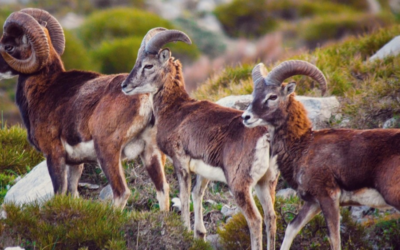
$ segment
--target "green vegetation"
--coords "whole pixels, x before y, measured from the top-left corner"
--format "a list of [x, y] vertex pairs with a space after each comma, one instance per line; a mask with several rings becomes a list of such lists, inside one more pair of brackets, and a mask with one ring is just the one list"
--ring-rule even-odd
[[41, 153], [37, 152], [29, 143], [27, 140], [26, 130], [18, 126], [8, 127], [4, 125], [4, 127], [0, 128], [0, 143], [1, 147], [0, 154], [0, 202], [1, 204], [9, 187], [17, 176], [27, 173], [32, 167], [36, 165], [44, 159]]
[[355, 13], [360, 10], [358, 3], [355, 5], [345, 5], [340, 1], [333, 3], [330, 1], [290, 0], [277, 0], [269, 1], [257, 0], [245, 1], [235, 0], [230, 3], [223, 5], [217, 7], [214, 12], [228, 35], [235, 37], [241, 36], [250, 37], [257, 37], [274, 30], [286, 21], [293, 20], [298, 20], [306, 17], [321, 16], [329, 14], [335, 16], [339, 14], [344, 15], [350, 15]]
[[[374, 249], [374, 245], [381, 249], [398, 249], [400, 242], [398, 238], [400, 219], [394, 219], [390, 217], [378, 219], [378, 223], [372, 223], [362, 224], [354, 222], [351, 217], [350, 212], [347, 208], [341, 208], [341, 237], [342, 249]], [[295, 250], [312, 249], [329, 249], [328, 233], [325, 221], [320, 213], [312, 219], [300, 232], [296, 237], [292, 245], [291, 249]], [[227, 223], [217, 230], [221, 240], [224, 249], [250, 249], [250, 233], [244, 216], [240, 213], [233, 216]], [[276, 247], [279, 248], [283, 240], [285, 231], [288, 224], [298, 212], [303, 203], [296, 197], [285, 200], [279, 197], [275, 203], [275, 209], [277, 217], [277, 230]], [[263, 226], [263, 237], [266, 248], [266, 241], [265, 226]], [[263, 214], [262, 208], [256, 198], [256, 203], [259, 210]]]
[[[366, 62], [368, 58], [400, 32], [400, 27], [396, 25], [389, 28], [380, 29], [373, 34], [350, 38], [342, 42], [322, 48], [317, 48], [314, 52], [302, 54], [289, 59], [299, 59], [311, 62], [321, 69], [328, 78], [328, 95], [340, 95], [344, 113], [352, 118], [349, 126], [357, 128], [367, 128], [378, 127], [384, 120], [400, 113], [400, 103], [396, 98], [400, 90], [399, 81], [400, 73], [399, 69], [400, 57], [390, 58], [373, 62]], [[233, 68], [228, 68], [220, 74], [211, 78], [192, 94], [195, 98], [202, 99], [217, 100], [228, 95], [251, 94], [253, 87], [251, 76], [252, 66], [241, 66]], [[316, 96], [320, 93], [317, 86], [309, 79], [305, 77], [294, 77], [298, 84], [296, 90], [297, 94], [304, 94]], [[268, 70], [280, 62], [267, 66]]]
[[64, 64], [66, 70], [78, 69], [79, 70], [87, 70], [98, 71], [98, 65], [94, 63], [96, 58], [90, 56], [87, 50], [84, 46], [81, 40], [76, 36], [75, 32], [68, 30], [64, 30], [65, 37], [66, 41], [66, 45], [64, 53], [62, 56], [62, 60]]
[[[129, 72], [134, 65], [139, 47], [143, 38], [149, 30], [155, 27], [164, 27], [168, 29], [173, 29], [176, 27], [168, 21], [159, 17], [156, 15], [142, 10], [131, 8], [115, 8], [94, 12], [89, 16], [85, 22], [77, 31], [78, 35], [82, 40], [88, 51], [86, 56], [91, 57], [94, 62], [98, 65], [100, 72], [109, 74], [116, 73]], [[173, 51], [176, 57], [185, 62], [192, 61], [198, 57], [200, 53], [195, 45], [189, 45], [182, 43], [168, 44]]]
[[161, 18], [154, 14], [142, 10], [131, 8], [115, 8], [95, 12], [88, 16], [83, 25], [78, 30], [80, 38], [84, 41], [85, 46], [94, 47], [102, 41], [109, 41], [118, 38], [123, 38], [131, 36], [135, 36], [143, 38], [147, 31], [155, 27], [164, 27], [168, 29], [174, 28], [172, 24], [166, 20]]
[[326, 41], [343, 38], [350, 35], [355, 36], [373, 32], [381, 27], [386, 27], [394, 23], [395, 21], [393, 16], [387, 13], [383, 13], [380, 15], [374, 15], [366, 13], [339, 13], [335, 14], [321, 15], [309, 19], [305, 19], [299, 22], [291, 24], [287, 24], [283, 30], [288, 33], [294, 38], [289, 42], [292, 44], [306, 44], [309, 48], [313, 48]]
[[0, 220], [0, 245], [3, 249], [4, 244], [18, 245], [30, 249], [43, 248], [58, 249], [76, 249], [80, 248], [99, 249], [159, 249], [164, 246], [168, 249], [210, 249], [209, 244], [199, 241], [193, 240], [193, 236], [186, 232], [180, 220], [180, 216], [172, 212], [128, 212], [114, 209], [109, 205], [93, 201], [73, 198], [66, 196], [57, 196], [41, 206], [37, 204], [25, 205], [21, 207], [11, 204], [5, 204], [4, 208], [8, 218]]

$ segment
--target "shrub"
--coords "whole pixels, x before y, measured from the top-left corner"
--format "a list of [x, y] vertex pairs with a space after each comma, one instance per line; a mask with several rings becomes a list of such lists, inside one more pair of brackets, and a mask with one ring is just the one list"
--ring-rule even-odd
[[[110, 40], [112, 41], [103, 41], [99, 47], [91, 52], [91, 55], [95, 61], [97, 61], [100, 65], [100, 71], [103, 73], [109, 74], [125, 72], [130, 72], [135, 64], [136, 59], [138, 50], [141, 44], [143, 38], [134, 36], [125, 38]], [[172, 52], [173, 56], [183, 61], [190, 60], [197, 57], [200, 53], [195, 49], [193, 49], [193, 45], [181, 44], [175, 43], [177, 44], [168, 44]]]
[[0, 144], [2, 148], [0, 152], [0, 172], [4, 173], [11, 172], [19, 174], [23, 174], [27, 172], [27, 169], [36, 165], [44, 159], [43, 155], [39, 152], [34, 149], [28, 142], [27, 137], [26, 130], [18, 126], [14, 126], [10, 127], [6, 127], [0, 130]]
[[84, 46], [81, 40], [78, 39], [76, 35], [72, 31], [68, 30], [64, 30], [65, 37], [66, 41], [66, 47], [63, 55], [62, 56], [62, 60], [64, 64], [66, 70], [78, 69], [79, 70], [88, 70], [97, 71], [99, 66], [94, 63], [87, 50]]
[[221, 35], [211, 32], [200, 27], [197, 24], [194, 20], [181, 17], [175, 20], [175, 24], [183, 30], [187, 31], [187, 34], [191, 37], [192, 41], [195, 41], [196, 45], [200, 51], [204, 54], [208, 55], [211, 57], [215, 57], [223, 53], [226, 48], [225, 44], [221, 41], [222, 39]]
[[161, 18], [154, 14], [141, 10], [130, 8], [114, 8], [95, 12], [88, 16], [83, 25], [79, 28], [78, 32], [80, 37], [86, 46], [92, 48], [99, 44], [102, 41], [109, 41], [118, 38], [123, 38], [133, 36], [143, 37], [147, 32], [149, 30], [155, 27], [164, 27], [168, 29], [173, 28], [173, 25], [168, 21]]
[[4, 207], [8, 218], [0, 220], [2, 227], [0, 231], [0, 246], [4, 247], [5, 242], [31, 249], [42, 249], [46, 248], [59, 249], [76, 249], [80, 248], [99, 249], [164, 249], [211, 249], [207, 243], [193, 240], [193, 236], [186, 231], [178, 215], [172, 212], [129, 212], [116, 209], [106, 204], [87, 200], [76, 199], [66, 196], [56, 196], [42, 205], [34, 204], [19, 206], [12, 204], [5, 204]]
[[[291, 247], [292, 250], [315, 249], [329, 249], [328, 233], [323, 215], [317, 215], [304, 227], [296, 237]], [[250, 249], [250, 234], [245, 217], [240, 213], [235, 215], [221, 228], [217, 230], [221, 240], [222, 245], [227, 249]], [[352, 220], [348, 209], [341, 209], [341, 216], [342, 214], [341, 227], [345, 229], [341, 231], [342, 249], [372, 249], [370, 243], [366, 241], [367, 232], [366, 228], [358, 224]], [[283, 240], [288, 223], [295, 217], [303, 203], [296, 197], [285, 200], [277, 197], [275, 204], [275, 209], [277, 216], [277, 228], [276, 247], [279, 248]], [[263, 237], [265, 246], [267, 242], [265, 230], [265, 225], [263, 225]], [[256, 204], [262, 215], [263, 213], [262, 207], [256, 198]]]
[[[129, 72], [134, 65], [139, 47], [143, 38], [148, 31], [155, 27], [164, 27], [168, 29], [174, 29], [174, 26], [168, 21], [161, 18], [154, 14], [144, 11], [136, 9], [116, 8], [96, 12], [89, 16], [83, 25], [79, 28], [78, 33], [81, 38], [90, 51], [90, 55], [97, 64], [100, 71], [108, 74], [125, 72]], [[181, 43], [167, 45], [173, 50], [173, 55], [185, 62], [192, 61], [198, 57], [200, 53], [195, 45], [189, 45]]]
[[298, 23], [294, 25], [292, 32], [297, 33], [297, 37], [305, 42], [311, 48], [315, 47], [323, 42], [333, 39], [337, 40], [350, 35], [360, 35], [374, 31], [381, 27], [385, 27], [394, 23], [394, 18], [390, 15], [385, 14], [377, 16], [378, 15], [359, 13], [361, 14], [354, 13], [349, 14], [333, 14], [318, 16]]
[[227, 34], [234, 37], [242, 36], [249, 37], [258, 37], [277, 28], [279, 23], [285, 20], [296, 20], [300, 18], [309, 17], [316, 15], [347, 13], [353, 13], [356, 11], [349, 7], [341, 4], [333, 3], [329, 1], [318, 2], [307, 0], [296, 1], [292, 0], [276, 1], [277, 0], [270, 1], [256, 0], [246, 1], [234, 0], [231, 3], [219, 6], [214, 10], [215, 14], [220, 21]]

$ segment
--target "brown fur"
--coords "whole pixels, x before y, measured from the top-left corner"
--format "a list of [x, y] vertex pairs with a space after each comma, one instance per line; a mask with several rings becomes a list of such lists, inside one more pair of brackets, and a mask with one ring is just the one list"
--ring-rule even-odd
[[[137, 63], [126, 81], [125, 89], [128, 93], [136, 88], [144, 88], [148, 85], [152, 86], [157, 85], [157, 90], [153, 95], [154, 111], [157, 129], [157, 142], [160, 149], [173, 160], [174, 167], [180, 183], [180, 194], [182, 205], [182, 216], [185, 224], [190, 230], [189, 207], [189, 192], [191, 184], [190, 171], [189, 167], [192, 161], [199, 160], [212, 167], [221, 169], [229, 187], [238, 205], [245, 215], [250, 227], [253, 249], [261, 248], [261, 231], [262, 219], [255, 205], [251, 192], [253, 184], [259, 190], [258, 195], [267, 196], [261, 198], [265, 214], [264, 218], [270, 232], [268, 241], [270, 250], [274, 247], [275, 232], [276, 228], [275, 223], [276, 217], [273, 211], [274, 190], [275, 186], [276, 174], [267, 175], [268, 163], [264, 163], [265, 168], [260, 176], [254, 177], [255, 149], [258, 141], [262, 138], [266, 139], [267, 129], [263, 127], [248, 129], [243, 125], [241, 116], [243, 112], [234, 109], [223, 107], [208, 101], [198, 101], [191, 98], [186, 91], [180, 62], [170, 58], [168, 62], [160, 62], [158, 56], [164, 52], [160, 51], [158, 55], [150, 55]], [[198, 208], [204, 192], [204, 187], [209, 181], [203, 182], [205, 177], [198, 177], [192, 195], [195, 205], [195, 217], [200, 216], [200, 224], [195, 224], [195, 236], [204, 238], [206, 233], [201, 217], [201, 208]], [[147, 73], [142, 68], [142, 64], [153, 65], [157, 70]], [[197, 175], [202, 176], [204, 170], [198, 170]], [[268, 147], [264, 153], [268, 155]], [[256, 167], [261, 169], [261, 165]], [[202, 187], [197, 187], [201, 183]]]
[[[339, 205], [370, 205], [353, 200], [340, 201], [345, 193], [354, 191], [353, 196], [361, 195], [369, 189], [374, 189], [379, 192], [387, 204], [400, 210], [400, 153], [400, 130], [396, 129], [353, 130], [347, 129], [331, 129], [316, 131], [312, 131], [310, 122], [302, 104], [294, 99], [294, 94], [285, 97], [287, 90], [284, 86], [259, 86], [255, 91], [255, 98], [249, 111], [254, 116], [267, 122], [272, 130], [271, 157], [277, 157], [277, 164], [283, 176], [293, 188], [297, 189], [299, 195], [306, 202], [299, 214], [290, 224], [286, 232], [283, 249], [289, 249], [294, 232], [298, 232], [315, 214], [322, 210], [328, 225], [332, 249], [340, 249], [339, 218]], [[271, 104], [267, 107], [260, 105], [264, 97], [270, 93], [279, 95], [280, 104], [275, 106]], [[378, 207], [385, 204], [377, 204]]]
[[[142, 159], [153, 158], [153, 160], [144, 162], [158, 191], [168, 193], [163, 167], [165, 162], [165, 158], [155, 145], [155, 137], [150, 135], [149, 139], [144, 138], [145, 131], [153, 131], [147, 133], [156, 133], [152, 123], [153, 115], [150, 109], [146, 110], [144, 114], [139, 113], [140, 105], [149, 105], [149, 95], [143, 95], [127, 96], [122, 93], [120, 87], [122, 81], [126, 78], [128, 74], [108, 75], [102, 75], [98, 73], [74, 70], [65, 72], [62, 61], [51, 44], [51, 40], [46, 29], [45, 30], [50, 42], [50, 54], [46, 65], [37, 72], [30, 74], [20, 74], [17, 86], [16, 100], [28, 132], [29, 141], [46, 156], [50, 175], [53, 183], [55, 193], [65, 193], [67, 189], [67, 165], [71, 165], [70, 170], [80, 175], [81, 171], [80, 167], [71, 167], [84, 163], [98, 160], [112, 187], [117, 206], [123, 207], [130, 193], [121, 167], [121, 150], [130, 143], [138, 141], [143, 143]], [[93, 140], [95, 150], [95, 154], [83, 157], [74, 157], [68, 154], [64, 142], [72, 146]], [[76, 190], [76, 187], [68, 187], [68, 190]], [[73, 178], [77, 182], [79, 178]]]

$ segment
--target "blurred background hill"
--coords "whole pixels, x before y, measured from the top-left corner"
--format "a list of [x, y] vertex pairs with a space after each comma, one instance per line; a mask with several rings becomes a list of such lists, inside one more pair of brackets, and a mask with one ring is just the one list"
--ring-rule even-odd
[[[400, 23], [400, 0], [394, 0], [239, 0], [63, 0], [59, 1], [45, 0], [0, 0], [0, 24], [4, 21], [11, 12], [27, 7], [35, 7], [47, 10], [59, 20], [64, 28], [67, 42], [65, 53], [62, 58], [67, 69], [78, 69], [98, 71], [107, 74], [129, 72], [133, 66], [141, 40], [148, 30], [156, 26], [184, 30], [192, 39], [195, 44], [191, 46], [179, 43], [167, 45], [172, 49], [174, 56], [183, 62], [187, 89], [197, 97], [205, 99], [213, 99], [201, 94], [201, 89], [195, 92], [201, 86], [207, 90], [204, 85], [224, 74], [235, 69], [247, 79], [252, 66], [259, 61], [272, 65], [282, 60], [299, 56], [345, 41], [352, 37], [358, 37], [377, 33], [380, 29], [389, 30]], [[17, 108], [14, 104], [16, 79], [0, 82], [0, 107], [3, 119], [10, 125], [21, 122]], [[224, 93], [232, 93], [230, 83], [236, 80], [234, 74], [227, 84], [219, 86], [229, 91]], [[346, 91], [339, 86], [330, 93], [344, 95]], [[381, 47], [375, 46], [374, 50], [362, 55], [364, 60]], [[360, 55], [351, 52], [348, 58]], [[339, 60], [347, 60], [345, 55]], [[242, 89], [238, 93], [248, 93]]]

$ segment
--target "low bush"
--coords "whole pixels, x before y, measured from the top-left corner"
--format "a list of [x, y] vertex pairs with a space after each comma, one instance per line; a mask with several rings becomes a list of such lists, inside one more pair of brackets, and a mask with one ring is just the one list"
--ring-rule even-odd
[[[315, 249], [329, 249], [328, 232], [323, 216], [319, 214], [312, 219], [300, 232], [296, 237], [291, 247], [292, 250]], [[250, 234], [245, 217], [240, 213], [233, 216], [227, 223], [217, 230], [218, 233], [221, 238], [221, 242], [224, 248], [229, 249], [250, 249]], [[372, 249], [372, 243], [366, 239], [371, 230], [357, 223], [352, 220], [348, 209], [344, 208], [341, 211], [341, 231], [342, 249]], [[286, 200], [278, 197], [275, 203], [275, 209], [277, 217], [277, 227], [276, 248], [279, 249], [283, 240], [288, 223], [295, 217], [302, 205], [302, 203], [296, 196]], [[265, 248], [267, 243], [265, 229], [265, 225], [263, 225], [263, 236]], [[256, 203], [259, 210], [263, 215], [262, 207], [256, 198]], [[395, 231], [390, 236], [396, 236]]]
[[83, 248], [96, 249], [211, 249], [208, 244], [194, 239], [185, 229], [178, 215], [172, 212], [129, 212], [115, 209], [110, 205], [88, 200], [76, 199], [66, 196], [57, 196], [41, 205], [35, 204], [25, 205], [21, 207], [13, 204], [5, 204], [4, 208], [7, 215], [7, 219], [0, 219], [0, 247], [13, 244], [30, 249], [43, 248], [60, 249], [79, 249]]
[[[108, 74], [127, 72], [131, 71], [135, 63], [138, 51], [140, 47], [143, 37], [133, 36], [135, 37], [130, 37], [111, 40], [112, 41], [103, 41], [99, 47], [91, 52], [91, 55], [94, 61], [98, 62], [100, 72]], [[199, 52], [195, 48], [193, 45], [181, 44], [175, 43], [177, 44], [169, 44], [168, 46], [172, 51], [174, 56], [179, 59], [183, 61], [189, 61], [199, 56]]]
[[97, 61], [95, 64], [94, 61], [83, 44], [81, 40], [77, 38], [76, 34], [72, 31], [68, 30], [64, 30], [65, 37], [66, 41], [66, 45], [64, 53], [62, 56], [62, 60], [64, 64], [66, 70], [78, 69], [79, 70], [85, 70], [98, 71], [99, 66]]
[[330, 1], [319, 2], [307, 0], [296, 1], [292, 0], [276, 1], [278, 0], [269, 1], [257, 0], [245, 1], [235, 0], [230, 3], [218, 6], [214, 12], [221, 23], [226, 33], [231, 36], [235, 37], [239, 37], [243, 36], [248, 37], [258, 37], [277, 28], [281, 22], [288, 20], [297, 20], [301, 18], [315, 16], [319, 15], [353, 13], [357, 11], [357, 10], [342, 4], [333, 3]]
[[83, 25], [78, 30], [78, 34], [86, 46], [92, 49], [102, 41], [109, 41], [114, 39], [135, 36], [143, 38], [147, 31], [155, 27], [163, 27], [170, 29], [174, 27], [170, 22], [154, 14], [142, 10], [131, 8], [115, 8], [111, 9], [103, 10], [95, 12], [88, 16]]

